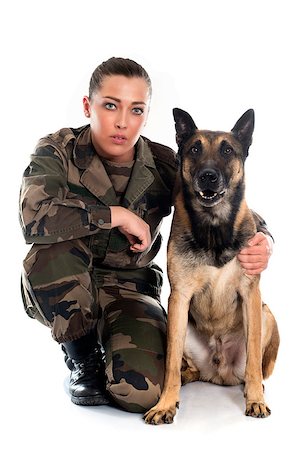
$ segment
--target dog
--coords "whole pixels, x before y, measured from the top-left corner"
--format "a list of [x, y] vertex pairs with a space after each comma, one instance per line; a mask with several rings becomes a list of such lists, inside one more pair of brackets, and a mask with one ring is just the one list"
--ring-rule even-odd
[[279, 334], [276, 321], [268, 306], [262, 303], [259, 285], [260, 275], [246, 275], [238, 262], [237, 254], [257, 231], [253, 211], [248, 208], [245, 198], [244, 165], [251, 144], [254, 127], [254, 112], [251, 108], [243, 114], [230, 132], [217, 132], [198, 129], [190, 115], [177, 107], [173, 111], [179, 155], [178, 191], [175, 201], [175, 208], [167, 250], [167, 269], [171, 292], [168, 303], [167, 346], [166, 367], [164, 387], [159, 402], [143, 416], [147, 424], [172, 423], [179, 403], [180, 384], [198, 380], [223, 385], [233, 385], [244, 384], [244, 395], [246, 399], [246, 416], [267, 417], [271, 412], [264, 399], [262, 380], [272, 374], [279, 346]]

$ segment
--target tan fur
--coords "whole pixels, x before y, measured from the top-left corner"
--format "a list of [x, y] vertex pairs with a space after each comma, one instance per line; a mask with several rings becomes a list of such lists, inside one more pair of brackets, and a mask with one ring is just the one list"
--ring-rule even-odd
[[[270, 375], [273, 369], [279, 343], [279, 337], [276, 322], [267, 306], [262, 306], [259, 288], [259, 277], [244, 275], [238, 261], [234, 259], [220, 269], [206, 266], [194, 268], [190, 268], [191, 262], [182, 255], [177, 254], [171, 238], [169, 246], [168, 259], [168, 272], [170, 279], [172, 291], [169, 301], [168, 314], [168, 349], [166, 366], [167, 368], [164, 391], [158, 404], [147, 413], [146, 421], [153, 423], [159, 423], [172, 421], [179, 399], [179, 394], [182, 375], [182, 383], [200, 380], [227, 385], [245, 384], [246, 408], [246, 414], [256, 417], [266, 417], [270, 412], [263, 398], [262, 379]], [[234, 340], [235, 344], [242, 343], [243, 347], [247, 344], [246, 362], [240, 359], [239, 366], [230, 367], [224, 359], [223, 353], [219, 353], [218, 347], [216, 357], [221, 361], [218, 367], [207, 366], [205, 375], [195, 363], [188, 349], [185, 354], [185, 333], [187, 325], [187, 316], [189, 308], [196, 321], [196, 330], [203, 336], [223, 336], [230, 346], [230, 341]], [[244, 299], [243, 308], [244, 323], [241, 322], [241, 311], [232, 308], [235, 293], [236, 289], [240, 291]], [[204, 279], [213, 287], [208, 294], [209, 298], [203, 294]], [[185, 369], [181, 371], [183, 352], [186, 363]], [[185, 220], [185, 213], [180, 208], [179, 213], [180, 218]], [[263, 330], [264, 336], [261, 335], [261, 323], [263, 319], [264, 325]], [[194, 294], [194, 301], [190, 300]]]
[[[176, 198], [174, 215], [168, 247], [168, 274], [171, 290], [168, 306], [167, 343], [166, 370], [164, 388], [159, 402], [144, 415], [145, 421], [152, 424], [171, 423], [178, 407], [181, 382], [185, 383], [200, 380], [225, 385], [235, 385], [243, 383], [246, 400], [246, 415], [254, 417], [266, 417], [271, 413], [264, 400], [262, 380], [272, 373], [279, 345], [279, 334], [275, 319], [267, 306], [262, 303], [259, 285], [260, 276], [245, 275], [236, 256], [222, 265], [212, 263], [206, 249], [204, 254], [193, 246], [183, 247], [183, 240], [192, 230], [192, 224], [185, 205], [183, 193], [180, 189]], [[230, 133], [197, 132], [194, 138], [201, 141], [207, 158], [214, 158], [222, 142], [229, 138], [235, 148], [237, 144]], [[234, 232], [242, 230], [249, 236], [255, 234], [256, 228], [252, 213], [243, 198], [239, 205], [233, 225]], [[243, 182], [243, 163], [240, 157], [233, 158], [231, 167], [232, 173], [229, 190], [235, 189], [236, 184]], [[189, 178], [191, 161], [189, 157], [183, 164], [183, 176], [188, 180], [186, 185], [191, 186]], [[183, 248], [189, 249], [183, 253]]]

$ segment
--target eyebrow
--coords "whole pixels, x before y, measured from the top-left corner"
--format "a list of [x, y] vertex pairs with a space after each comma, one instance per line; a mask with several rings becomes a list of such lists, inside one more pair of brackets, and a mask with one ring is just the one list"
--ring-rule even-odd
[[[102, 98], [106, 99], [110, 99], [115, 101], [121, 103], [121, 99], [115, 98], [117, 97], [109, 96], [103, 96]], [[141, 104], [145, 105], [147, 104], [143, 101], [136, 101], [132, 102], [132, 105], [138, 105], [136, 104], [140, 105]]]

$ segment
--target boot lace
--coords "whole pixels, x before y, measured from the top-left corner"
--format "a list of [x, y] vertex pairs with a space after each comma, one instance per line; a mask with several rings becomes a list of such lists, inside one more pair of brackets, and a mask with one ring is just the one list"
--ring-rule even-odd
[[72, 373], [74, 380], [82, 378], [85, 380], [88, 379], [93, 379], [93, 376], [97, 376], [101, 375], [104, 370], [104, 363], [102, 357], [103, 356], [99, 348], [96, 348], [85, 358], [81, 360], [72, 360], [74, 364], [74, 369]]

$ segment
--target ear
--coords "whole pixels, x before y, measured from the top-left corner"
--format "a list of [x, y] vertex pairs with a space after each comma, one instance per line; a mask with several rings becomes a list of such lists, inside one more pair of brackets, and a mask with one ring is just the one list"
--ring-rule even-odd
[[83, 104], [84, 114], [88, 119], [90, 116], [90, 101], [88, 97], [86, 96], [84, 96], [83, 99]]
[[254, 129], [254, 117], [255, 117], [253, 109], [249, 109], [242, 115], [235, 125], [231, 131], [241, 143], [243, 145], [244, 155], [246, 158], [248, 155], [248, 149], [252, 142], [252, 136]]
[[176, 141], [179, 146], [192, 135], [193, 135], [197, 127], [194, 122], [190, 115], [186, 112], [185, 111], [178, 108], [174, 108], [173, 110], [173, 114], [175, 122], [176, 136]]

